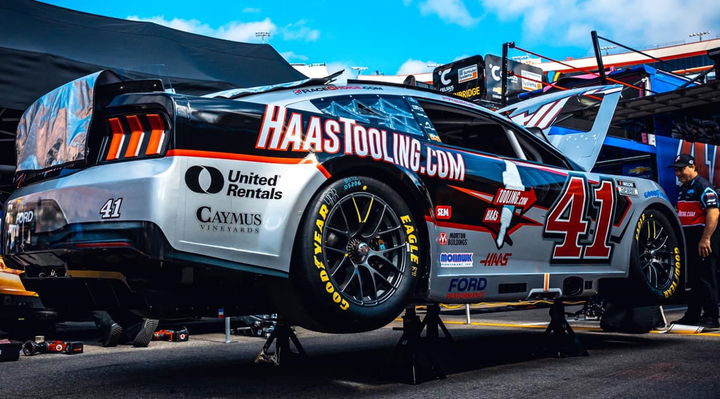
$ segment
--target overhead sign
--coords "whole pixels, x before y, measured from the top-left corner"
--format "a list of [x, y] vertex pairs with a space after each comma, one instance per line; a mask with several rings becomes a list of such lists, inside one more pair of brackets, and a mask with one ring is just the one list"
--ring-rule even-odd
[[[508, 74], [507, 91], [507, 97], [512, 104], [512, 99], [519, 93], [537, 90], [542, 88], [542, 82], [543, 72], [541, 68], [522, 63], [512, 60], [508, 60], [508, 70], [512, 70], [512, 74]], [[502, 79], [502, 57], [489, 54], [485, 56], [485, 75], [486, 95], [484, 99], [497, 102], [501, 101]]]
[[435, 68], [433, 72], [433, 87], [442, 92], [459, 96], [470, 100], [481, 99], [485, 93], [485, 70], [482, 56], [476, 55], [444, 65]]

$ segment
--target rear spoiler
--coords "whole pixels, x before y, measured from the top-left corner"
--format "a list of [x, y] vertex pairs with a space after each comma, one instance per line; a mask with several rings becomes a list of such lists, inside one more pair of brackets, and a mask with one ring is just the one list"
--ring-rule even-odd
[[621, 95], [621, 85], [606, 85], [561, 91], [544, 95], [510, 105], [499, 110], [497, 112], [530, 129], [539, 129], [547, 140], [561, 152], [586, 171], [590, 171], [596, 162]]
[[67, 167], [84, 164], [88, 155], [88, 135], [95, 116], [112, 98], [121, 93], [136, 92], [163, 91], [163, 86], [160, 80], [134, 81], [126, 82], [117, 74], [106, 69], [78, 79], [57, 88], [38, 99], [24, 112], [18, 124], [16, 142], [17, 163], [15, 173], [15, 182]]

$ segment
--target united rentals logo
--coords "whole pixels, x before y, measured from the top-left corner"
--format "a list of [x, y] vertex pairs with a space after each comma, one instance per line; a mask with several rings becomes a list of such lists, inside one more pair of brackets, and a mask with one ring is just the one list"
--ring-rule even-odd
[[[220, 170], [210, 166], [192, 166], [186, 171], [185, 178], [185, 182], [189, 189], [196, 193], [209, 194], [215, 194], [221, 191], [224, 186], [224, 179]], [[209, 182], [202, 182], [200, 177], [204, 170], [209, 174]]]
[[245, 173], [235, 170], [230, 170], [225, 178], [219, 169], [211, 166], [196, 166], [189, 167], [185, 174], [185, 181], [188, 188], [195, 193], [206, 194], [217, 194], [225, 188], [227, 179], [228, 183], [225, 195], [242, 198], [273, 199], [277, 200], [282, 199], [283, 193], [277, 187], [280, 176], [276, 174], [271, 176], [262, 176], [253, 172]]

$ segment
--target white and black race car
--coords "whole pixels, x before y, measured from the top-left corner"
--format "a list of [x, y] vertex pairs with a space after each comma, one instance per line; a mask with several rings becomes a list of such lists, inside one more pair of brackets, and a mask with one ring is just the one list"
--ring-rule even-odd
[[[223, 306], [226, 314], [281, 313], [299, 325], [320, 331], [343, 332], [371, 330], [390, 322], [408, 303], [463, 303], [561, 297], [587, 297], [600, 292], [612, 301], [661, 302], [678, 290], [684, 258], [683, 236], [675, 212], [658, 184], [645, 179], [589, 173], [620, 93], [615, 87], [573, 90], [508, 108], [502, 115], [440, 92], [361, 82], [337, 85], [313, 80], [256, 89], [236, 89], [201, 97], [167, 93], [157, 81], [122, 81], [108, 70], [70, 83], [44, 96], [25, 112], [18, 129], [18, 188], [7, 203], [2, 243], [8, 266], [25, 270], [23, 282], [53, 308], [123, 308], [155, 318], [211, 314]], [[542, 131], [575, 111], [595, 109], [596, 119], [585, 132], [549, 139]], [[530, 131], [511, 120], [533, 127]]]

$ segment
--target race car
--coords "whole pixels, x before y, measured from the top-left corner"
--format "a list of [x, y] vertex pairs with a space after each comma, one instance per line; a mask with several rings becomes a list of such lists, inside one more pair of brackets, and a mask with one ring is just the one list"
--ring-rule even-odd
[[5, 335], [12, 337], [25, 338], [41, 332], [51, 330], [58, 317], [57, 313], [52, 310], [45, 308], [37, 293], [26, 290], [20, 279], [18, 270], [6, 268], [2, 256], [0, 256], [0, 336]]
[[[680, 224], [662, 188], [652, 180], [590, 173], [620, 93], [617, 87], [582, 88], [512, 106], [501, 114], [436, 91], [356, 81], [335, 85], [329, 79], [313, 79], [253, 89], [235, 89], [200, 97], [165, 92], [160, 81], [125, 81], [108, 70], [63, 85], [34, 103], [23, 115], [17, 131], [17, 189], [7, 202], [3, 244], [8, 266], [24, 270], [23, 282], [53, 308], [129, 309], [140, 315], [158, 318], [213, 314], [222, 306], [226, 315], [278, 313], [307, 329], [330, 332], [356, 332], [379, 328], [394, 319], [406, 306], [416, 303], [460, 303], [602, 295], [618, 303], [658, 303], [673, 295], [681, 284], [685, 249]], [[550, 139], [544, 131], [557, 122], [577, 119], [577, 115], [594, 114], [595, 120], [574, 126], [581, 130]]]

